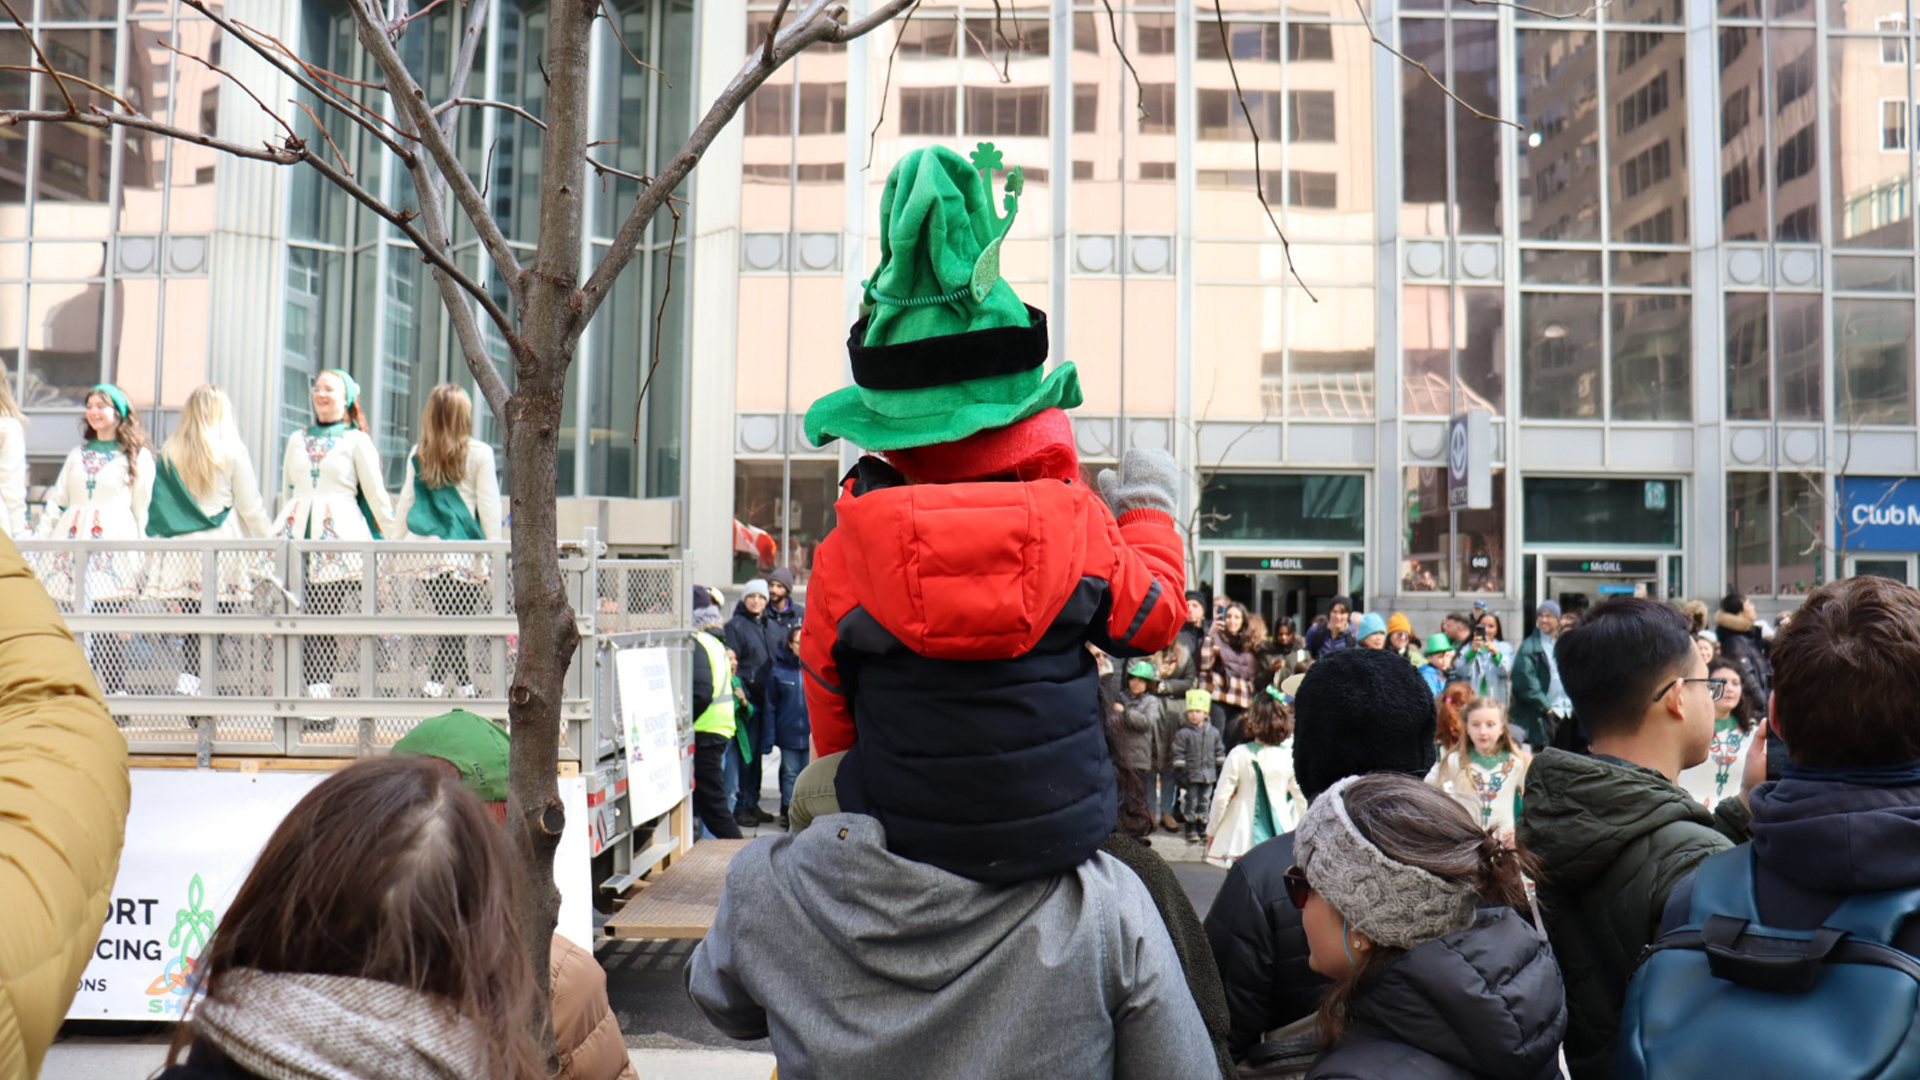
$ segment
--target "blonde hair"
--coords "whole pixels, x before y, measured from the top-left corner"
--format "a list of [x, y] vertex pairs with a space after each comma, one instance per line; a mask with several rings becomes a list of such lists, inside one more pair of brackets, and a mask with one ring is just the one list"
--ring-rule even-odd
[[0, 417], [14, 419], [26, 423], [27, 418], [18, 404], [12, 389], [13, 375], [5, 369], [4, 365], [0, 363]]
[[432, 490], [457, 485], [466, 479], [468, 446], [473, 430], [471, 401], [466, 392], [456, 385], [443, 383], [432, 388], [423, 411], [417, 450], [419, 478]]
[[192, 391], [182, 411], [180, 426], [162, 447], [162, 456], [175, 467], [188, 490], [197, 498], [204, 498], [212, 492], [218, 473], [228, 466], [233, 449], [239, 442], [230, 399], [219, 385], [205, 384]]

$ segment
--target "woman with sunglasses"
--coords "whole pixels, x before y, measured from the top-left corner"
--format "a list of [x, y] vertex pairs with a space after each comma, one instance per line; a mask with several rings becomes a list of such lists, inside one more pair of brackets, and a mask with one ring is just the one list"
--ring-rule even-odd
[[1313, 802], [1296, 834], [1296, 865], [1284, 875], [1289, 898], [1301, 911], [1313, 970], [1334, 980], [1322, 998], [1317, 1021], [1322, 1050], [1307, 1080], [1395, 1080], [1558, 1077], [1557, 1052], [1567, 1024], [1561, 973], [1545, 937], [1515, 910], [1530, 904], [1523, 876], [1530, 861], [1475, 824], [1459, 802], [1409, 776], [1375, 773], [1341, 780]]

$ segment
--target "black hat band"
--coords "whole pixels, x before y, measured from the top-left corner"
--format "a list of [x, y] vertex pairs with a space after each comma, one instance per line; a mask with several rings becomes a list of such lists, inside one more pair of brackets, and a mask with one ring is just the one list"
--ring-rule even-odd
[[1048, 354], [1048, 336], [1045, 312], [1025, 304], [1032, 325], [1024, 327], [998, 327], [938, 336], [890, 345], [868, 346], [862, 344], [870, 317], [863, 317], [854, 325], [847, 343], [855, 383], [864, 389], [898, 391], [926, 389], [1035, 369], [1043, 365]]

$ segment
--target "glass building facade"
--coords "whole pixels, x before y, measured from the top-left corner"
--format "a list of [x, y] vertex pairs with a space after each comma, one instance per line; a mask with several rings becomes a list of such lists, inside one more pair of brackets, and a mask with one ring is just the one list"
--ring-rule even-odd
[[[1845, 475], [1899, 478], [1920, 472], [1914, 389], [1914, 20], [1903, 0], [1536, 0], [1523, 7], [1448, 0], [1240, 0], [1171, 3], [1024, 2], [930, 2], [847, 50], [810, 54], [755, 96], [742, 129], [734, 517], [778, 536], [799, 571], [825, 528], [847, 447], [809, 448], [796, 430], [807, 403], [845, 382], [844, 340], [859, 282], [877, 261], [876, 218], [886, 171], [907, 149], [993, 141], [1029, 178], [1004, 261], [1017, 292], [1049, 313], [1055, 358], [1076, 363], [1088, 396], [1076, 419], [1082, 457], [1097, 467], [1131, 445], [1172, 448], [1188, 464], [1196, 576], [1279, 616], [1306, 617], [1337, 588], [1415, 612], [1462, 608], [1470, 593], [1512, 613], [1542, 598], [1642, 593], [1715, 597], [1732, 588], [1785, 602], [1852, 564], [1834, 528]], [[1446, 420], [1469, 408], [1493, 414], [1492, 506], [1448, 509]], [[747, 18], [702, 13], [748, 46], [775, 5], [755, 5]], [[1258, 565], [1294, 555], [1324, 581]], [[1370, 28], [1433, 76], [1374, 44]]]
[[[309, 422], [308, 384], [321, 369], [339, 367], [354, 373], [391, 484], [398, 484], [428, 390], [441, 380], [473, 387], [426, 266], [399, 232], [310, 170], [239, 161], [208, 149], [132, 131], [35, 124], [0, 129], [0, 361], [29, 414], [34, 481], [46, 484], [74, 441], [86, 389], [101, 380], [119, 383], [162, 438], [193, 387], [214, 380], [229, 388], [265, 485], [275, 484], [285, 435]], [[163, 0], [43, 0], [26, 7], [54, 66], [111, 89], [156, 120], [246, 143], [274, 139], [281, 131], [240, 88], [180, 53], [218, 62], [265, 101], [297, 100], [328, 119], [327, 135], [293, 103], [280, 110], [299, 137], [330, 148], [362, 184], [396, 207], [413, 204], [412, 183], [377, 141], [335, 115], [188, 7]], [[687, 323], [686, 288], [660, 302], [670, 271], [684, 284], [689, 253], [664, 215], [581, 342], [560, 466], [562, 496], [678, 497], [684, 489]], [[591, 130], [599, 160], [625, 173], [648, 174], [683, 141], [693, 119], [693, 0], [614, 0], [594, 26]], [[541, 129], [513, 111], [464, 108], [456, 142], [509, 239], [527, 258], [536, 239]], [[288, 44], [378, 112], [391, 106], [350, 81], [379, 79], [356, 40], [345, 0], [286, 0], [228, 12]], [[545, 0], [493, 3], [468, 94], [543, 113]], [[443, 96], [456, 54], [451, 4], [421, 18], [401, 41], [408, 61], [431, 95]], [[18, 70], [34, 63], [24, 33], [0, 29], [0, 108], [62, 106], [52, 79]], [[638, 190], [635, 182], [609, 174], [590, 185], [584, 260], [598, 257]], [[459, 259], [507, 302], [465, 219], [453, 214]], [[498, 445], [498, 428], [476, 392], [476, 433]], [[660, 358], [644, 407], [636, 407], [657, 346]], [[108, 100], [75, 84], [81, 108]], [[482, 317], [506, 378], [505, 352]]]

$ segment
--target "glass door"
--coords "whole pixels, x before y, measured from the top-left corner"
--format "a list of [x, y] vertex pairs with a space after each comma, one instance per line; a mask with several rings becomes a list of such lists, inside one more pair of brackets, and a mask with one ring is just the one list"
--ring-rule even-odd
[[1915, 584], [1915, 556], [1911, 554], [1885, 554], [1881, 555], [1852, 555], [1847, 560], [1847, 572], [1849, 576], [1875, 576], [1885, 578], [1909, 585]]

